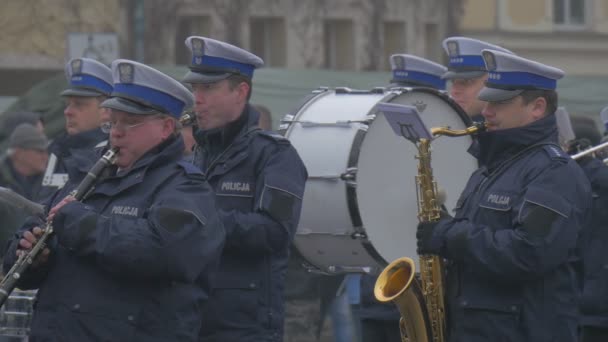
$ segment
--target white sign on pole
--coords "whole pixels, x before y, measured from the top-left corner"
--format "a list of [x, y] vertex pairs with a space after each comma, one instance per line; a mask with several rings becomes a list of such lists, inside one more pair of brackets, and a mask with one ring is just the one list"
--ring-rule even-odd
[[119, 58], [119, 45], [117, 33], [68, 33], [68, 59], [83, 57], [91, 58], [108, 65], [114, 60]]

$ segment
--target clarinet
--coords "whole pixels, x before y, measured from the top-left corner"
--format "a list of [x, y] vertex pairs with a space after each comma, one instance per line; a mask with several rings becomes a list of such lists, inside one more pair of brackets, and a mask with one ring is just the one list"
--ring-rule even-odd
[[[52, 236], [53, 232], [52, 222], [47, 219], [42, 235], [30, 250], [19, 255], [18, 259], [0, 283], [0, 307], [4, 305], [9, 296], [16, 286], [21, 276], [46, 247], [48, 239]], [[77, 187], [68, 195], [74, 197], [77, 201], [81, 201], [92, 188], [97, 178], [109, 165], [113, 164], [116, 158], [118, 150], [116, 147], [107, 151], [95, 164], [89, 171], [85, 177]]]

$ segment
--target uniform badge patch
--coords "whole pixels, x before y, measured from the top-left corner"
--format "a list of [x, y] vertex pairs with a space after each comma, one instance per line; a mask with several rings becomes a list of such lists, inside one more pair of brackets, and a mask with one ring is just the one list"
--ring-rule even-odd
[[497, 69], [497, 67], [495, 57], [493, 53], [487, 51], [483, 51], [483, 56], [486, 66], [487, 69], [492, 71]]
[[205, 47], [205, 43], [203, 39], [194, 38], [196, 39], [192, 39], [192, 52], [195, 57], [202, 57], [204, 54]]
[[394, 59], [395, 69], [401, 70], [405, 70], [405, 64], [406, 66], [405, 59], [402, 57], [404, 56], [396, 56]]
[[416, 107], [417, 111], [420, 113], [424, 112], [425, 108], [426, 110], [427, 105], [426, 103], [420, 100], [418, 100], [412, 103], [412, 105]]
[[121, 63], [118, 68], [119, 74], [119, 78], [121, 83], [133, 83], [134, 77], [134, 68], [132, 64], [126, 63]]
[[447, 43], [448, 53], [449, 56], [451, 57], [458, 56], [459, 54], [459, 47], [457, 42], [455, 41], [451, 41]]
[[73, 74], [78, 74], [82, 73], [82, 60], [80, 59], [75, 59], [71, 61], [70, 65], [72, 73]]
[[138, 209], [137, 207], [125, 206], [114, 206], [111, 211], [112, 214], [124, 215], [129, 216], [137, 217], [138, 215]]

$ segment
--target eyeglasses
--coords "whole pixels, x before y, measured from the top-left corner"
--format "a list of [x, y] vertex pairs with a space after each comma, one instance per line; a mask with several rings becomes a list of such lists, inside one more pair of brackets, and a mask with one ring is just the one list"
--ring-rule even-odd
[[119, 122], [105, 122], [101, 124], [101, 129], [104, 133], [109, 134], [112, 129], [115, 129], [117, 131], [122, 132], [124, 133], [137, 127], [143, 125], [148, 122], [157, 119], [163, 119], [160, 117], [155, 117], [148, 119], [138, 123], [132, 124], [126, 124], [122, 122], [118, 123]]

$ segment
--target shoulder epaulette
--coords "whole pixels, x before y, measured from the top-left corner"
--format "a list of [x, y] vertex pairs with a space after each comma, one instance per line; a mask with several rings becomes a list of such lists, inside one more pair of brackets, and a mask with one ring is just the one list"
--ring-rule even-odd
[[285, 137], [275, 132], [269, 131], [265, 131], [261, 130], [257, 133], [261, 136], [271, 140], [279, 144], [290, 144], [289, 140]]
[[550, 159], [553, 159], [566, 161], [571, 158], [568, 154], [556, 145], [552, 144], [548, 144], [543, 146], [543, 150], [546, 152]]

